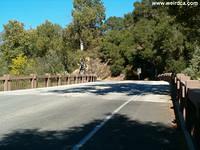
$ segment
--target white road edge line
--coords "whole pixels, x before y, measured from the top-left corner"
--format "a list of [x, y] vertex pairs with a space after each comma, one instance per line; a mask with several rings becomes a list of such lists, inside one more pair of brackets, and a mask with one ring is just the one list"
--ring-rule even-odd
[[87, 143], [87, 141], [93, 137], [95, 133], [97, 133], [110, 119], [114, 117], [113, 116], [117, 113], [125, 106], [129, 103], [134, 100], [137, 100], [139, 96], [143, 95], [142, 94], [138, 94], [140, 95], [137, 95], [131, 98], [125, 102], [116, 109], [109, 115], [105, 117], [103, 121], [99, 124], [90, 132], [81, 140], [80, 141], [79, 143], [73, 146], [72, 150], [79, 150], [83, 145]]

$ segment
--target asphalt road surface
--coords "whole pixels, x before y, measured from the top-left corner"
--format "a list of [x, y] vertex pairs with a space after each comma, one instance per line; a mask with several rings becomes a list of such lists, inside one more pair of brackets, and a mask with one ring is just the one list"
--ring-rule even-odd
[[159, 81], [132, 81], [110, 82], [100, 82], [56, 87], [36, 89], [5, 92], [0, 92], [0, 150], [88, 150], [147, 150], [163, 150], [180, 149], [180, 134], [176, 129], [172, 127], [172, 121], [174, 117], [173, 111], [170, 107], [172, 106], [171, 98], [169, 94], [169, 86], [167, 82]]

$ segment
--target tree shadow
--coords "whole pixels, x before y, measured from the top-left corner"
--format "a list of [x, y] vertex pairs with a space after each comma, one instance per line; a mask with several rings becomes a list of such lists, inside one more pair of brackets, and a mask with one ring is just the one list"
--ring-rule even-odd
[[83, 148], [83, 150], [94, 150], [92, 149], [99, 150], [131, 150], [135, 149], [142, 150], [150, 149], [155, 150], [172, 150], [183, 149], [181, 148], [180, 147], [180, 138], [181, 136], [179, 131], [174, 128], [165, 125], [161, 123], [146, 122], [142, 122], [138, 120], [132, 120], [123, 115], [118, 114], [103, 128], [99, 134], [98, 134], [86, 144]]
[[[165, 150], [180, 149], [178, 139], [180, 138], [177, 130], [166, 126], [162, 124], [158, 123], [147, 122], [143, 122], [136, 120], [132, 120], [125, 115], [117, 114], [101, 129], [96, 133], [92, 139], [87, 142], [81, 149], [88, 150], [123, 150], [142, 149]], [[73, 127], [67, 130], [59, 131], [41, 131], [38, 129], [28, 129], [18, 130], [6, 135], [1, 139], [0, 144], [0, 149], [5, 150], [64, 150], [62, 149], [69, 150], [76, 144], [88, 133], [97, 125], [103, 120], [94, 120], [86, 124], [81, 125], [77, 127]]]
[[169, 85], [164, 85], [162, 84], [158, 85], [154, 85], [138, 83], [117, 83], [107, 84], [101, 83], [99, 84], [92, 84], [86, 85], [79, 87], [70, 88], [55, 90], [50, 90], [47, 92], [54, 93], [62, 94], [71, 93], [91, 93], [97, 95], [106, 95], [110, 93], [123, 93], [129, 96], [133, 95], [142, 94], [156, 94], [165, 95], [169, 95], [170, 90]]

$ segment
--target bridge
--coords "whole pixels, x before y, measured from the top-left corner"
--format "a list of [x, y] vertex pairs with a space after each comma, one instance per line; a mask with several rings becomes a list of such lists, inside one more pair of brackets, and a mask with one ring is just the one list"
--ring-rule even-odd
[[[192, 142], [191, 137], [196, 137], [198, 128], [194, 118], [198, 112], [193, 112], [193, 106], [189, 109], [191, 113], [189, 121], [184, 120], [184, 113], [187, 108], [181, 102], [188, 97], [188, 92], [191, 91], [193, 84], [189, 86], [189, 82], [187, 77], [183, 75], [174, 76], [171, 74], [166, 74], [159, 76], [160, 81], [96, 81], [96, 77], [91, 75], [82, 77], [66, 77], [71, 85], [63, 85], [61, 76], [55, 80], [58, 83], [57, 86], [42, 88], [34, 88], [36, 84], [35, 76], [26, 79], [30, 81], [30, 85], [32, 85], [32, 89], [26, 89], [0, 92], [0, 149], [5, 150], [19, 149], [22, 150], [46, 150], [113, 150], [152, 149], [157, 150], [164, 149], [168, 150], [173, 149], [194, 149], [196, 145]], [[11, 79], [6, 76], [3, 80], [5, 90], [11, 89], [11, 81], [17, 79]], [[45, 86], [50, 85], [50, 78], [56, 78], [48, 76], [45, 79]], [[194, 93], [190, 99], [194, 99]], [[195, 84], [197, 88], [200, 85]], [[182, 89], [185, 89], [185, 95]], [[21, 78], [18, 80], [26, 80]], [[186, 128], [190, 126], [190, 130]]]

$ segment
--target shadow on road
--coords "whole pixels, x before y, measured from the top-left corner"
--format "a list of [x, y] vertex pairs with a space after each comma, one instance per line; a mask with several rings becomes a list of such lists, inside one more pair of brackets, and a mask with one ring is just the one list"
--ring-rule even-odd
[[[83, 148], [85, 150], [129, 150], [136, 149], [144, 150], [148, 149], [159, 150], [165, 150], [180, 149], [179, 144], [179, 133], [174, 129], [158, 123], [150, 123], [152, 122], [143, 123], [139, 121], [130, 119], [124, 115], [117, 114], [101, 129], [95, 135], [91, 140], [89, 140]], [[69, 150], [76, 144], [90, 131], [103, 120], [95, 120], [91, 122], [78, 127], [74, 127], [68, 130], [62, 131], [41, 131], [38, 129], [27, 129], [16, 131], [12, 133], [5, 136], [0, 142], [0, 149], [3, 150], [61, 150], [65, 149]]]
[[60, 90], [51, 90], [47, 92], [53, 92], [62, 94], [67, 93], [92, 93], [98, 95], [106, 95], [110, 93], [123, 93], [130, 96], [133, 95], [141, 94], [141, 93], [145, 95], [146, 94], [156, 94], [169, 95], [169, 85], [162, 85], [164, 84], [156, 85], [145, 84], [129, 83], [119, 83], [107, 84], [101, 83], [103, 84], [93, 85], [88, 85], [72, 88], [68, 88]]

